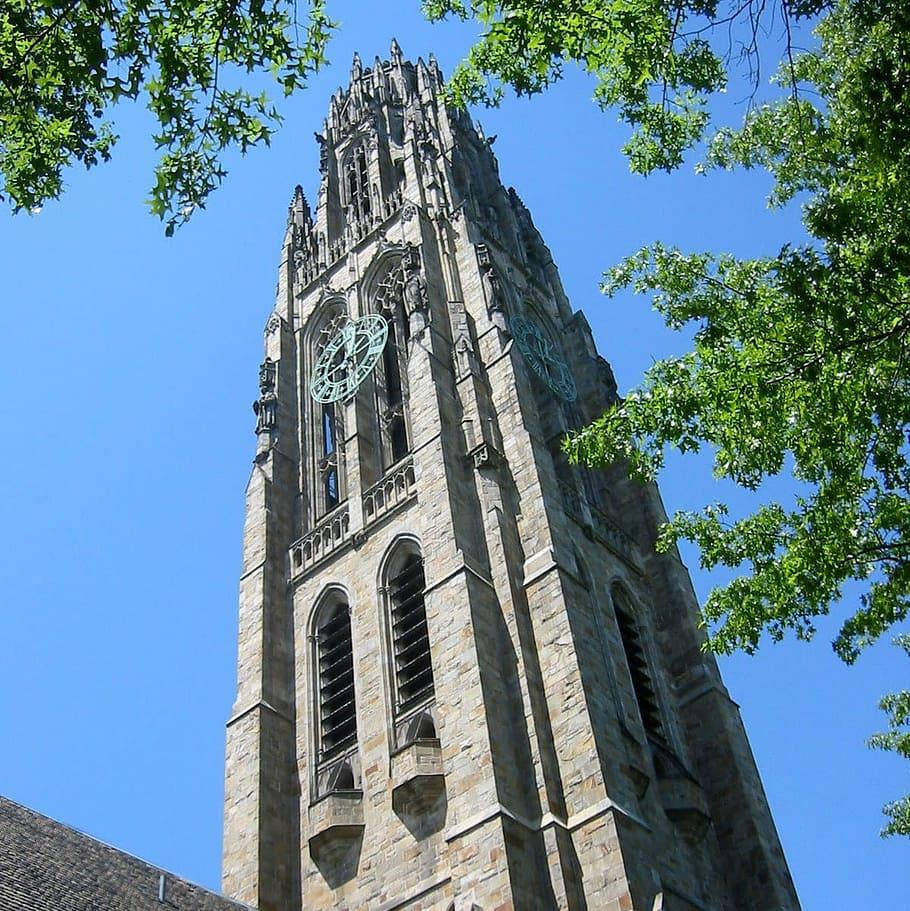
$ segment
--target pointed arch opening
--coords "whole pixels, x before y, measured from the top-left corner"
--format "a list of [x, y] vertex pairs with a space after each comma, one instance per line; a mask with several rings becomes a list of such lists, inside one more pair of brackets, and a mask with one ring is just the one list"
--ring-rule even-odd
[[340, 591], [334, 590], [325, 597], [316, 614], [314, 624], [317, 705], [318, 709], [318, 756], [320, 764], [326, 762], [356, 744], [357, 730], [353, 656], [350, 611], [347, 600]]
[[345, 186], [348, 208], [355, 221], [368, 220], [371, 214], [371, 201], [368, 160], [366, 141], [361, 141], [351, 149], [345, 159], [344, 168]]
[[653, 672], [649, 661], [642, 631], [636, 610], [629, 596], [620, 584], [616, 583], [611, 587], [611, 598], [635, 698], [645, 733], [649, 739], [663, 746], [667, 746], [667, 737], [653, 680]]
[[426, 584], [422, 554], [416, 541], [411, 538], [400, 540], [393, 548], [383, 568], [381, 588], [384, 593], [393, 713], [396, 746], [401, 748], [416, 740], [435, 740], [437, 735], [433, 707], [435, 692], [430, 642], [424, 594]]
[[370, 308], [385, 317], [388, 325], [388, 335], [381, 362], [377, 365], [375, 386], [376, 398], [377, 433], [383, 471], [399, 462], [409, 454], [411, 446], [409, 424], [409, 392], [407, 380], [407, 355], [410, 338], [410, 328], [404, 302], [404, 278], [402, 266], [402, 258], [399, 254], [385, 265], [369, 296]]
[[[343, 412], [340, 402], [317, 403], [306, 393], [306, 409], [307, 419], [302, 442], [303, 450], [309, 457], [306, 461], [309, 468], [306, 486], [312, 508], [311, 519], [315, 521], [340, 506], [346, 497]], [[348, 319], [346, 304], [342, 299], [328, 301], [313, 317], [305, 335], [305, 376], [312, 376], [313, 368], [328, 343]]]

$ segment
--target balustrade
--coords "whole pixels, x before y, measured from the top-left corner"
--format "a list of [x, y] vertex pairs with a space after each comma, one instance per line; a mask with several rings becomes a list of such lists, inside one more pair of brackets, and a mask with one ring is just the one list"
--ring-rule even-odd
[[381, 480], [364, 492], [363, 503], [364, 525], [370, 524], [378, 519], [412, 496], [415, 491], [415, 476], [412, 456], [409, 456], [391, 468]]
[[291, 546], [290, 553], [291, 574], [296, 575], [304, 571], [326, 557], [349, 538], [349, 511], [347, 503], [343, 503], [333, 511], [324, 517], [306, 534]]

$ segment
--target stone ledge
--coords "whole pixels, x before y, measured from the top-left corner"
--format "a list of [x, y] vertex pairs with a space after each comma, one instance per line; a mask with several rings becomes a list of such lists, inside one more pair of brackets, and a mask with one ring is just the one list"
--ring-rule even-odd
[[333, 842], [350, 840], [360, 835], [364, 828], [363, 805], [363, 793], [361, 789], [332, 792], [308, 807], [309, 846], [311, 854], [315, 855], [330, 847]]
[[692, 843], [700, 841], [705, 835], [711, 822], [707, 802], [701, 787], [696, 781], [688, 777], [673, 777], [669, 778], [658, 778], [658, 788], [661, 804], [667, 816], [685, 839]]
[[418, 813], [434, 804], [444, 788], [444, 773], [441, 747], [438, 739], [423, 739], [415, 741], [391, 756], [391, 778], [393, 807], [399, 812]]

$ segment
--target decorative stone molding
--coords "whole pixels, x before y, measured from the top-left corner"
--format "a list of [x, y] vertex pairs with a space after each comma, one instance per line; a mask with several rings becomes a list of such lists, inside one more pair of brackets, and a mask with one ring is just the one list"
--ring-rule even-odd
[[363, 509], [364, 523], [369, 525], [410, 499], [416, 492], [413, 458], [409, 456], [390, 469], [382, 479], [363, 493]]
[[469, 456], [473, 462], [474, 468], [478, 470], [485, 469], [495, 468], [501, 463], [502, 457], [498, 450], [489, 443], [482, 443], [469, 451]]
[[363, 792], [359, 789], [330, 792], [308, 808], [309, 850], [314, 859], [327, 853], [340, 842], [349, 841], [359, 836], [363, 831], [364, 826], [363, 805]]
[[418, 819], [438, 812], [445, 788], [442, 753], [439, 739], [422, 739], [413, 742], [391, 756], [392, 804], [395, 813], [414, 824]]
[[293, 544], [290, 549], [290, 568], [292, 577], [307, 570], [325, 558], [347, 541], [349, 534], [349, 505], [345, 502], [320, 520], [313, 529]]

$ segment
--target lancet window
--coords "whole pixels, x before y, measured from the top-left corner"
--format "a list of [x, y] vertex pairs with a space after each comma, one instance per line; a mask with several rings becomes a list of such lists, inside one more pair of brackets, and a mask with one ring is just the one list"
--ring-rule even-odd
[[371, 206], [367, 152], [365, 144], [361, 143], [356, 146], [348, 157], [346, 163], [345, 174], [348, 202], [351, 211], [356, 219], [360, 220], [369, 217], [371, 210]]
[[383, 467], [387, 468], [404, 458], [410, 450], [408, 423], [408, 395], [406, 374], [409, 325], [403, 301], [404, 278], [401, 266], [397, 265], [389, 270], [384, 278], [378, 285], [374, 300], [374, 308], [386, 318], [389, 331], [381, 362], [377, 367], [376, 390], [376, 410]]
[[321, 763], [328, 761], [356, 743], [357, 733], [351, 624], [349, 606], [340, 594], [329, 597], [320, 608], [315, 622], [318, 718], [318, 758]]
[[[340, 403], [317, 403], [308, 396], [308, 406], [310, 413], [307, 444], [311, 455], [312, 482], [309, 486], [313, 510], [313, 519], [317, 519], [339, 506], [346, 497], [345, 483], [343, 413]], [[311, 370], [329, 341], [348, 319], [344, 303], [338, 301], [330, 304], [317, 320], [310, 334], [311, 341], [309, 355]]]
[[612, 588], [612, 601], [632, 683], [633, 690], [645, 732], [648, 737], [662, 745], [666, 745], [666, 736], [641, 629], [633, 607], [623, 590], [618, 585]]
[[396, 726], [396, 738], [400, 747], [416, 739], [432, 739], [436, 736], [431, 707], [434, 694], [434, 681], [424, 595], [425, 579], [423, 559], [415, 543], [408, 542], [400, 546], [386, 567], [384, 591], [386, 596], [392, 685]]

